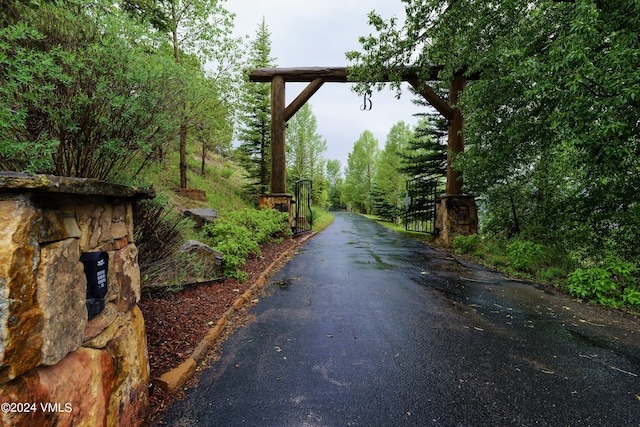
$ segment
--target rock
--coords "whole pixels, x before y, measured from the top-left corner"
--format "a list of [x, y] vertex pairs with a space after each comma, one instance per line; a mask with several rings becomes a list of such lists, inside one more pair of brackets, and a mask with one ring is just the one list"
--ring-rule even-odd
[[195, 228], [200, 229], [206, 224], [213, 223], [217, 215], [217, 210], [211, 209], [201, 209], [198, 208], [194, 209], [189, 209], [184, 211], [182, 215], [183, 217], [187, 217], [191, 219], [195, 222]]
[[115, 252], [114, 259], [115, 257], [114, 268], [116, 275], [116, 285], [119, 289], [119, 294], [116, 300], [116, 306], [119, 311], [129, 311], [136, 305], [139, 300], [141, 295], [140, 274], [139, 268], [137, 260], [138, 252], [136, 246], [132, 243], [120, 250]]
[[172, 394], [182, 387], [194, 374], [197, 366], [195, 360], [191, 358], [189, 358], [177, 367], [161, 376], [157, 381], [160, 388], [167, 393]]
[[25, 173], [0, 171], [0, 188], [39, 192], [46, 193], [58, 193], [82, 195], [95, 195], [136, 199], [155, 198], [155, 193], [153, 187], [143, 189], [115, 184], [104, 181], [86, 178], [76, 178], [47, 175], [33, 175]]
[[73, 237], [74, 238], [78, 238], [81, 236], [81, 232], [76, 222], [74, 214], [69, 215], [60, 213], [60, 211], [46, 210], [43, 213], [38, 239], [40, 244], [58, 241]]
[[[94, 426], [106, 426], [108, 404], [115, 378], [114, 361], [108, 352], [82, 348], [69, 354], [56, 365], [36, 368], [19, 378], [0, 386], [0, 403], [30, 402], [36, 405], [36, 412], [10, 413], [0, 413], [0, 426], [77, 426], [81, 425]], [[40, 407], [49, 403], [57, 406]]]
[[42, 342], [41, 332], [42, 326], [42, 312], [36, 304], [36, 278], [34, 272], [37, 266], [40, 254], [37, 238], [40, 224], [40, 213], [24, 199], [0, 200], [0, 273], [0, 384], [10, 380], [36, 366], [40, 363], [40, 350]]
[[190, 240], [182, 245], [179, 249], [177, 256], [181, 264], [179, 271], [187, 272], [188, 279], [184, 283], [213, 280], [222, 276], [222, 270], [223, 254], [220, 252], [201, 242], [194, 240]]
[[86, 204], [76, 206], [76, 217], [78, 225], [82, 233], [80, 240], [80, 247], [82, 252], [94, 251], [99, 247], [100, 243], [108, 242], [111, 238], [111, 220], [112, 214], [110, 205], [94, 204]]
[[145, 425], [149, 406], [148, 386], [149, 382], [149, 369], [143, 315], [136, 305], [131, 312], [131, 322], [122, 327], [114, 339], [108, 343], [106, 350], [112, 355], [118, 368], [114, 384], [114, 388], [109, 401], [109, 414], [108, 425], [121, 426], [140, 426]]
[[223, 257], [222, 253], [201, 242], [190, 240], [181, 246], [173, 256], [157, 261], [149, 266], [145, 274], [145, 289], [152, 292], [161, 293], [173, 285], [178, 287], [191, 284], [213, 281], [223, 277], [222, 269]]
[[87, 321], [86, 294], [87, 284], [82, 263], [79, 261], [80, 255], [78, 240], [71, 238], [41, 247], [40, 265], [37, 272], [37, 281], [38, 287], [37, 298], [38, 304], [43, 314], [41, 363], [47, 365], [56, 364], [70, 352], [75, 350], [81, 345]]
[[[111, 324], [110, 324], [96, 335], [83, 343], [83, 346], [98, 349], [105, 348], [111, 340], [113, 340], [120, 331], [122, 327], [131, 322], [131, 312], [120, 312], [116, 311], [113, 304], [107, 302], [104, 316], [111, 317], [110, 311], [113, 310], [115, 315]], [[84, 336], [90, 336], [93, 332], [89, 330]], [[96, 330], [101, 324], [95, 324]], [[99, 318], [99, 316], [94, 319], [91, 322]]]

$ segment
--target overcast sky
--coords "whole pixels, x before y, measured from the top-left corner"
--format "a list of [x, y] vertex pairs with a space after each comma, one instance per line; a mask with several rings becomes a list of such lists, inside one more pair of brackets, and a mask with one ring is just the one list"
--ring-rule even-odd
[[[405, 15], [401, 0], [227, 0], [226, 8], [236, 13], [235, 24], [236, 35], [248, 35], [253, 40], [263, 15], [271, 35], [272, 55], [279, 67], [348, 66], [344, 53], [351, 50], [360, 50], [359, 37], [371, 33], [372, 29], [367, 23], [367, 14], [374, 9], [386, 19], [394, 16], [403, 21]], [[343, 83], [325, 83], [309, 102], [318, 122], [318, 131], [327, 141], [328, 148], [325, 159], [339, 159], [344, 167], [354, 143], [365, 130], [371, 131], [378, 140], [380, 148], [384, 147], [387, 134], [393, 125], [401, 120], [413, 125], [417, 119], [412, 115], [422, 110], [411, 102], [413, 98], [404, 82], [402, 98], [398, 101], [391, 90], [372, 94], [373, 107], [371, 111], [360, 111], [364, 99], [349, 89], [352, 85]], [[307, 83], [286, 83], [287, 103], [291, 102], [305, 87]]]

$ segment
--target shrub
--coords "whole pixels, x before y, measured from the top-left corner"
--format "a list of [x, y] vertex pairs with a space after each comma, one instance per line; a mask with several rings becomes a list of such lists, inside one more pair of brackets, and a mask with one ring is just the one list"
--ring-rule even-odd
[[623, 303], [640, 308], [640, 291], [637, 287], [635, 277], [639, 270], [634, 264], [622, 261], [616, 258], [608, 258], [603, 266], [577, 269], [568, 276], [568, 291], [574, 296], [592, 302], [619, 308]]
[[241, 280], [246, 280], [246, 275], [239, 270], [245, 263], [248, 256], [261, 256], [260, 244], [276, 241], [291, 235], [288, 214], [271, 209], [258, 210], [248, 209], [243, 209], [218, 218], [213, 224], [204, 225], [202, 232], [203, 238], [209, 245], [224, 253], [224, 270], [226, 275]]
[[465, 254], [475, 252], [481, 242], [479, 234], [473, 234], [468, 236], [456, 236], [454, 239], [453, 246], [456, 253], [461, 254]]
[[525, 271], [530, 270], [534, 264], [538, 264], [544, 262], [545, 258], [545, 251], [542, 245], [527, 241], [515, 240], [507, 245], [506, 249], [507, 251], [507, 255], [512, 266], [517, 270]]
[[172, 139], [176, 128], [174, 108], [180, 87], [172, 81], [179, 67], [160, 52], [156, 53], [139, 40], [133, 44], [130, 37], [141, 29], [122, 14], [113, 13], [105, 14], [98, 4], [84, 2], [44, 2], [36, 7], [20, 7], [18, 20], [14, 25], [0, 26], [0, 165], [2, 169], [121, 181], [132, 178], [128, 167], [137, 160], [144, 167], [164, 143]]
[[143, 272], [148, 266], [157, 261], [172, 255], [183, 242], [183, 233], [191, 221], [181, 218], [179, 214], [159, 199], [139, 201], [134, 208], [134, 242], [138, 250], [138, 259], [140, 268]]

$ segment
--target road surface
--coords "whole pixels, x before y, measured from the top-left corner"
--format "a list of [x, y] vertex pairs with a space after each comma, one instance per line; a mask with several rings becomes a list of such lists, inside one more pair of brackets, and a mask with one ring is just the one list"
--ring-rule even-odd
[[186, 399], [173, 405], [164, 416], [164, 425], [185, 426], [640, 426], [640, 323], [636, 317], [603, 308], [587, 306], [539, 286], [505, 279], [500, 274], [457, 260], [357, 215], [338, 213], [333, 224], [314, 238], [271, 280], [272, 294], [250, 310], [257, 317], [249, 326], [239, 329], [222, 347], [222, 358], [205, 369], [197, 386], [188, 391]]

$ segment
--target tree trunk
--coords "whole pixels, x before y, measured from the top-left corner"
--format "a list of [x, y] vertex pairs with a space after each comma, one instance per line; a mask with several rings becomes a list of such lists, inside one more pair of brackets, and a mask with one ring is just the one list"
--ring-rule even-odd
[[180, 171], [180, 188], [187, 188], [187, 176], [186, 153], [187, 127], [186, 124], [181, 124], [179, 133], [180, 147], [180, 165], [179, 167]]
[[201, 175], [204, 176], [205, 172], [206, 156], [207, 152], [206, 149], [207, 147], [205, 142], [203, 140], [202, 147], [202, 156], [201, 171]]

